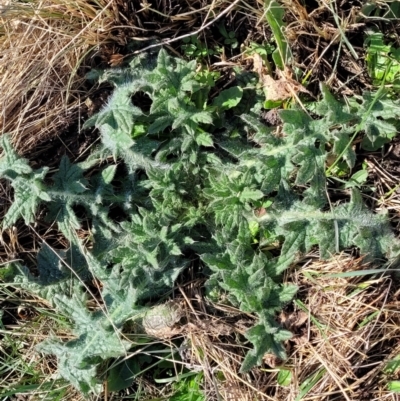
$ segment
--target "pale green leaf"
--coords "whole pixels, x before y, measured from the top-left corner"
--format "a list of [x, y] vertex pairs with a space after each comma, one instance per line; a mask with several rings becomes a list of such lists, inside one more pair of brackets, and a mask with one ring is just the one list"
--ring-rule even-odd
[[247, 187], [242, 190], [243, 191], [239, 194], [239, 198], [241, 202], [255, 201], [260, 199], [263, 198], [264, 195], [262, 191], [258, 190], [255, 190]]
[[4, 217], [2, 224], [4, 229], [14, 225], [19, 218], [24, 218], [25, 224], [29, 224], [34, 221], [37, 210], [42, 201], [49, 201], [50, 199], [43, 182], [49, 168], [45, 168], [32, 173], [28, 176], [18, 176], [12, 181], [12, 185], [14, 188], [14, 200]]
[[162, 132], [168, 127], [172, 125], [173, 119], [171, 116], [163, 116], [156, 119], [152, 123], [149, 127], [148, 132], [150, 134], [155, 134], [161, 132]]
[[60, 163], [58, 172], [53, 176], [54, 185], [54, 189], [67, 193], [71, 193], [80, 194], [86, 191], [88, 182], [83, 175], [83, 171], [80, 167], [75, 164], [71, 164], [69, 160], [66, 156], [63, 156]]
[[213, 140], [210, 134], [209, 134], [205, 132], [202, 132], [196, 135], [196, 141], [198, 145], [208, 147], [212, 147], [214, 144]]
[[4, 153], [2, 158], [0, 160], [0, 177], [9, 177], [11, 180], [22, 174], [28, 174], [32, 172], [27, 160], [21, 157], [16, 153], [11, 144], [9, 136], [4, 134], [0, 136], [0, 146], [3, 150]]
[[102, 169], [101, 175], [103, 180], [105, 184], [110, 184], [114, 178], [117, 168], [117, 166], [116, 165], [113, 165], [109, 166], [103, 170]]

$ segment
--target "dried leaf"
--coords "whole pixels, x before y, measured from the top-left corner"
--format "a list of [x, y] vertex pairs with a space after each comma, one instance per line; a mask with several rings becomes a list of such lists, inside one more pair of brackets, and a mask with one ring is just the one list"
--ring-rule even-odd
[[278, 78], [276, 81], [267, 71], [263, 64], [263, 58], [255, 52], [251, 57], [253, 61], [253, 71], [257, 73], [263, 86], [267, 101], [273, 101], [271, 102], [281, 101], [297, 95], [297, 93], [302, 92], [307, 93], [311, 95], [311, 93], [299, 83], [292, 78], [292, 73], [287, 66], [283, 71], [277, 70]]
[[254, 53], [251, 57], [253, 60], [253, 71], [257, 73], [261, 79], [262, 76], [265, 75], [262, 58], [258, 53]]
[[288, 86], [286, 81], [282, 79], [275, 80], [269, 75], [265, 75], [262, 77], [262, 81], [267, 102], [268, 101], [281, 101], [289, 98], [293, 96], [289, 86]]
[[270, 75], [262, 75], [262, 81], [263, 85], [266, 96], [266, 100], [274, 101], [278, 101], [287, 99], [294, 96], [295, 97], [300, 92], [311, 94], [306, 88], [292, 78], [292, 74], [288, 68], [285, 68], [284, 72], [278, 71], [279, 76], [280, 76], [278, 80], [274, 80]]

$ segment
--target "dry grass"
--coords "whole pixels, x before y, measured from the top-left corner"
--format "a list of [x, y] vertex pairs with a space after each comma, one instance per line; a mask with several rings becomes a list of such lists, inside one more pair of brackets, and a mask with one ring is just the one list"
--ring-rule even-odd
[[40, 142], [58, 134], [72, 123], [78, 121], [82, 102], [88, 94], [82, 94], [83, 75], [79, 68], [90, 50], [113, 39], [110, 26], [115, 23], [115, 15], [113, 9], [117, 2], [101, 0], [93, 5], [81, 0], [66, 2], [56, 0], [23, 2], [8, 0], [2, 0], [0, 8], [0, 126], [3, 133], [10, 133], [15, 144], [21, 152], [27, 152]]
[[350, 45], [349, 38], [357, 38], [357, 43], [362, 35], [362, 31], [365, 27], [365, 22], [360, 17], [360, 9], [357, 2], [320, 2], [314, 7], [296, 0], [292, 2], [283, 1], [287, 12], [288, 25], [285, 30], [285, 34], [295, 55], [297, 65], [304, 73], [307, 78], [308, 89], [312, 91], [318, 86], [320, 81], [326, 82], [331, 90], [342, 95], [350, 95], [360, 92], [363, 88], [370, 87], [370, 81], [366, 73], [363, 61], [363, 48]]
[[[260, 389], [258, 384], [248, 375], [238, 373], [246, 351], [245, 347], [237, 343], [236, 339], [246, 331], [254, 322], [254, 318], [244, 315], [241, 311], [234, 308], [209, 304], [207, 309], [215, 313], [207, 313], [204, 303], [200, 302], [201, 307], [195, 311], [190, 303], [187, 313], [189, 317], [187, 325], [183, 328], [184, 342], [188, 349], [186, 353], [186, 363], [204, 373], [204, 390], [207, 400], [233, 400], [248, 401], [253, 400], [255, 396], [259, 399], [266, 399], [270, 398]], [[215, 315], [218, 309], [223, 311], [223, 315]], [[202, 298], [196, 297], [197, 302]]]
[[400, 141], [396, 137], [392, 142], [386, 153], [383, 155], [379, 152], [369, 155], [366, 160], [368, 175], [368, 180], [375, 189], [369, 199], [372, 208], [380, 213], [389, 213], [393, 227], [398, 231], [400, 227], [400, 187], [398, 177], [399, 172], [398, 165], [398, 161], [400, 153]]
[[[376, 400], [397, 400], [396, 395], [386, 390], [386, 379], [382, 372], [388, 360], [396, 356], [400, 351], [398, 340], [400, 336], [400, 303], [399, 298], [400, 290], [399, 281], [384, 271], [374, 276], [364, 276], [362, 271], [371, 267], [360, 258], [355, 259], [347, 255], [341, 255], [328, 262], [315, 261], [292, 273], [289, 277], [300, 287], [299, 298], [303, 304], [308, 317], [307, 322], [301, 327], [291, 327], [297, 333], [290, 344], [291, 356], [288, 362], [293, 375], [292, 384], [286, 389], [282, 387], [275, 393], [275, 399], [320, 401], [347, 400], [369, 401]], [[298, 398], [306, 382], [318, 372], [321, 373], [314, 386], [304, 393], [302, 398]], [[359, 272], [354, 277], [331, 277], [334, 273]]]

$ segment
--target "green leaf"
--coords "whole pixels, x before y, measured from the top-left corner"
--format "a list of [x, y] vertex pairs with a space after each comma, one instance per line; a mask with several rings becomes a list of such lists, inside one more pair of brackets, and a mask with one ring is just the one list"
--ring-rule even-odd
[[259, 190], [254, 190], [250, 188], [247, 187], [243, 189], [243, 191], [239, 194], [239, 198], [241, 202], [254, 201], [261, 199], [265, 195]]
[[358, 171], [352, 175], [350, 179], [345, 183], [345, 188], [349, 188], [358, 187], [366, 183], [366, 182], [368, 178], [368, 171], [363, 169]]
[[138, 362], [137, 358], [131, 358], [126, 360], [122, 360], [116, 363], [115, 366], [110, 369], [108, 374], [107, 381], [108, 385], [107, 386], [108, 391], [112, 392], [116, 392], [120, 391], [129, 387], [133, 384], [135, 377], [140, 371], [140, 366]]
[[69, 240], [73, 240], [75, 237], [75, 231], [73, 230], [78, 230], [80, 227], [80, 223], [78, 218], [72, 208], [71, 202], [65, 201], [67, 202], [58, 201], [60, 202], [55, 202], [49, 205], [49, 213], [47, 217], [48, 221], [56, 221], [59, 229]]
[[240, 86], [236, 86], [222, 91], [213, 101], [212, 105], [219, 108], [221, 110], [227, 110], [232, 108], [238, 105], [242, 98], [243, 94], [243, 90]]
[[369, 28], [365, 41], [366, 46], [367, 44], [366, 55], [366, 60], [368, 72], [375, 85], [379, 85], [382, 83], [393, 83], [396, 79], [400, 77], [400, 60], [398, 56], [399, 49], [394, 47], [390, 44], [385, 43], [384, 37], [383, 33]]
[[300, 166], [297, 174], [296, 181], [296, 185], [305, 185], [320, 173], [324, 172], [325, 160], [326, 156], [322, 150], [313, 146], [308, 146], [299, 144], [297, 150], [298, 148], [298, 153], [292, 159], [292, 161]]
[[101, 175], [102, 179], [105, 184], [110, 184], [114, 178], [117, 168], [117, 166], [115, 165], [110, 165], [112, 166], [108, 166], [106, 169], [102, 170]]
[[388, 391], [390, 391], [396, 393], [400, 393], [400, 381], [398, 380], [392, 380], [394, 381], [390, 381], [387, 383], [387, 387]]
[[316, 104], [316, 112], [320, 115], [325, 117], [333, 124], [342, 124], [350, 122], [354, 120], [355, 116], [345, 110], [345, 106], [341, 102], [337, 101], [334, 97], [330, 92], [326, 84], [321, 84], [320, 87], [324, 99]]
[[287, 369], [282, 368], [278, 370], [280, 371], [279, 372], [277, 377], [277, 381], [279, 385], [284, 386], [286, 387], [290, 385], [292, 380], [292, 373], [291, 371]]
[[390, 360], [386, 363], [386, 365], [383, 370], [384, 373], [387, 374], [394, 374], [399, 371], [400, 367], [400, 357], [399, 355], [394, 358]]
[[86, 191], [88, 182], [83, 175], [83, 171], [80, 167], [75, 164], [71, 164], [69, 160], [66, 156], [63, 156], [60, 164], [58, 172], [53, 176], [54, 185], [54, 189], [65, 192], [66, 193], [70, 192], [76, 194], [80, 194]]
[[87, 396], [92, 393], [96, 394], [100, 394], [102, 390], [102, 386], [100, 381], [97, 377], [97, 366], [94, 364], [84, 362], [83, 358], [80, 357], [79, 353], [83, 351], [82, 346], [79, 342], [70, 342], [68, 347], [59, 342], [54, 340], [48, 340], [37, 346], [37, 350], [45, 354], [49, 354], [57, 356], [57, 362], [58, 374], [70, 383], [83, 394]]
[[149, 127], [148, 132], [150, 134], [154, 134], [162, 132], [168, 127], [172, 125], [174, 119], [170, 116], [163, 116], [156, 119], [155, 120]]
[[196, 123], [210, 124], [214, 121], [213, 120], [211, 113], [207, 111], [202, 111], [200, 112], [196, 112], [190, 115], [189, 117], [192, 121]]
[[293, 337], [291, 333], [276, 326], [265, 326], [262, 324], [258, 324], [245, 332], [245, 337], [251, 341], [254, 347], [254, 348], [247, 353], [241, 367], [240, 372], [244, 373], [249, 371], [253, 367], [261, 364], [265, 353], [272, 352], [278, 357], [284, 361], [286, 358], [286, 353], [281, 341], [287, 340]]
[[355, 152], [350, 145], [351, 141], [349, 134], [345, 129], [341, 131], [333, 133], [335, 141], [334, 143], [333, 152], [336, 155], [342, 155], [347, 164], [349, 168], [353, 168], [356, 160], [356, 156]]
[[307, 377], [301, 384], [299, 393], [295, 399], [295, 401], [300, 401], [304, 399], [304, 396], [308, 394], [311, 390], [324, 376], [326, 372], [326, 368], [321, 368], [318, 370], [310, 376]]
[[123, 355], [130, 345], [127, 341], [121, 339], [115, 329], [111, 324], [104, 324], [100, 315], [89, 312], [83, 302], [75, 296], [71, 298], [60, 295], [55, 297], [54, 301], [58, 309], [64, 314], [71, 317], [74, 320], [75, 326], [74, 332], [79, 336], [76, 340], [72, 340], [66, 343], [62, 343], [54, 340], [48, 340], [38, 345], [38, 350], [46, 354], [53, 354], [57, 356], [58, 360], [58, 367], [60, 375], [69, 381], [84, 394], [88, 394], [90, 392], [99, 393], [101, 386], [96, 378], [96, 365], [103, 359], [117, 357]]
[[46, 191], [46, 188], [43, 182], [49, 168], [44, 168], [31, 173], [27, 176], [19, 176], [13, 180], [12, 185], [14, 188], [14, 200], [11, 206], [5, 215], [2, 224], [5, 229], [15, 224], [18, 219], [22, 217], [27, 225], [35, 221], [35, 216], [39, 206], [42, 201], [50, 201], [51, 199]]
[[20, 157], [13, 149], [8, 135], [4, 134], [0, 136], [0, 145], [4, 152], [3, 156], [0, 160], [0, 177], [7, 177], [14, 180], [17, 176], [24, 174], [31, 174], [32, 170], [28, 163], [26, 159]]
[[392, 120], [385, 121], [391, 119], [396, 119], [400, 117], [400, 100], [391, 100], [384, 91], [379, 91], [375, 93], [365, 92], [361, 98], [355, 98], [351, 100], [350, 104], [361, 118], [358, 128], [366, 133], [362, 141], [362, 146], [367, 150], [375, 150], [391, 140], [397, 133], [396, 127], [392, 124]]
[[205, 132], [202, 132], [197, 135], [196, 136], [196, 141], [198, 145], [208, 147], [213, 147], [214, 143], [212, 138], [211, 135]]
[[286, 24], [283, 21], [284, 14], [285, 10], [279, 3], [274, 0], [265, 0], [264, 6], [265, 12], [265, 16], [270, 27], [272, 31], [277, 45], [277, 49], [271, 54], [275, 63], [282, 71], [289, 60], [291, 56], [291, 52], [283, 32]]

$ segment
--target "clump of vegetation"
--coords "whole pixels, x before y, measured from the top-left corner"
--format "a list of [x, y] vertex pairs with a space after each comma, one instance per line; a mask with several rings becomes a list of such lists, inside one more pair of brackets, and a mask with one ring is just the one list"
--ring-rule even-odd
[[395, 90], [399, 90], [400, 78], [400, 49], [391, 43], [385, 43], [385, 39], [383, 33], [372, 29], [367, 32], [365, 43], [367, 47], [366, 56], [366, 60], [368, 72], [372, 80], [374, 85], [386, 85], [391, 84]]
[[[199, 273], [207, 278], [207, 296], [214, 300], [224, 299], [245, 312], [256, 314], [258, 322], [244, 334], [252, 346], [243, 362], [241, 371], [246, 372], [261, 362], [266, 352], [272, 352], [282, 359], [286, 358], [283, 342], [291, 337], [291, 333], [276, 322], [276, 315], [296, 294], [296, 285], [282, 285], [281, 274], [300, 256], [318, 245], [323, 259], [345, 248], [356, 246], [372, 260], [379, 258], [393, 259], [400, 254], [399, 243], [390, 229], [385, 215], [373, 214], [364, 206], [359, 192], [354, 188], [349, 202], [331, 205], [326, 192], [326, 172], [328, 160], [344, 161], [350, 169], [356, 164], [352, 141], [364, 130], [369, 144], [386, 137], [387, 120], [400, 115], [400, 103], [384, 98], [382, 91], [375, 95], [368, 93], [350, 105], [341, 104], [322, 86], [323, 99], [309, 106], [314, 116], [297, 107], [279, 112], [283, 127], [281, 134], [259, 122], [259, 111], [264, 97], [255, 88], [256, 77], [244, 74], [237, 79], [237, 85], [223, 91], [210, 102], [209, 95], [215, 83], [211, 74], [199, 73], [195, 62], [170, 57], [164, 49], [157, 54], [147, 53], [134, 58], [126, 68], [94, 72], [90, 76], [114, 84], [114, 92], [102, 110], [87, 121], [85, 128], [96, 127], [101, 133], [101, 144], [84, 162], [73, 164], [64, 155], [57, 172], [51, 174], [46, 166], [35, 170], [11, 148], [7, 135], [0, 138], [4, 156], [0, 162], [0, 176], [10, 181], [14, 191], [14, 201], [3, 219], [2, 228], [10, 227], [21, 218], [28, 224], [34, 223], [38, 209], [45, 208], [48, 220], [54, 223], [71, 244], [67, 250], [55, 250], [45, 241], [37, 257], [38, 277], [27, 268], [13, 261], [14, 281], [18, 286], [47, 300], [72, 323], [75, 339], [65, 342], [50, 338], [39, 345], [39, 351], [57, 356], [59, 374], [85, 394], [99, 393], [102, 389], [100, 378], [103, 361], [124, 355], [133, 345], [122, 336], [129, 320], [140, 321], [149, 312], [148, 301], [155, 302], [172, 288], [179, 275], [187, 268], [196, 264]], [[86, 283], [93, 279], [101, 283], [99, 297], [92, 294]], [[77, 233], [86, 224], [91, 235], [83, 241]], [[85, 210], [84, 217], [75, 210], [77, 205]], [[88, 308], [88, 298], [95, 302], [95, 307]]]

